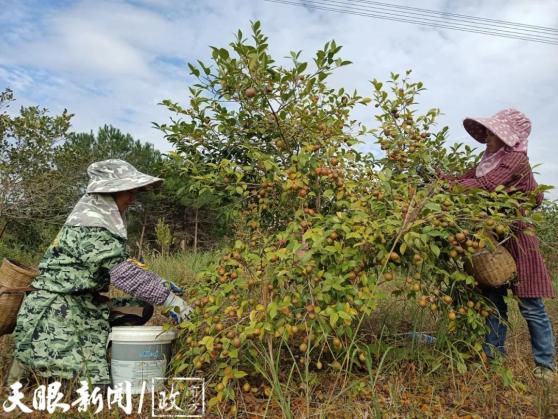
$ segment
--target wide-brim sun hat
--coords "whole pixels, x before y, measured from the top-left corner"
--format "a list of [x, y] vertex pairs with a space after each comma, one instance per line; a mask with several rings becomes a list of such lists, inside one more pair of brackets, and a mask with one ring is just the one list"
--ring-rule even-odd
[[90, 180], [86, 190], [87, 193], [112, 193], [126, 191], [143, 188], [162, 182], [163, 179], [148, 175], [139, 171], [129, 163], [123, 160], [115, 159], [110, 159], [91, 164], [87, 170]]
[[508, 146], [512, 147], [521, 142], [525, 142], [531, 131], [531, 122], [524, 114], [517, 110], [509, 108], [501, 111], [490, 117], [469, 117], [464, 119], [463, 124], [466, 131], [476, 140], [481, 143], [486, 143], [485, 129], [489, 130]]

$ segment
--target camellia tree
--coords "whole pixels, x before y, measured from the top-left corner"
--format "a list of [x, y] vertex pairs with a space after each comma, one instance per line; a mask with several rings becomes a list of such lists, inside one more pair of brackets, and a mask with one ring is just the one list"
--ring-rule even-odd
[[[326, 83], [333, 71], [351, 63], [338, 57], [341, 47], [331, 41], [315, 54], [312, 66], [301, 60], [301, 53], [291, 53], [291, 65], [277, 65], [269, 53], [267, 40], [256, 21], [250, 43], [240, 31], [230, 48], [212, 48], [212, 66], [199, 62], [189, 68], [198, 81], [191, 89], [188, 107], [165, 100], [164, 104], [178, 116], [171, 123], [159, 126], [186, 162], [200, 191], [207, 189], [227, 200], [235, 225], [235, 241], [212, 271], [202, 273], [203, 285], [190, 297], [196, 307], [190, 319], [182, 323], [183, 337], [174, 364], [176, 374], [196, 370], [210, 381], [211, 405], [237, 398], [237, 389], [281, 398], [281, 375], [313, 370], [347, 371], [365, 367], [371, 358], [361, 324], [392, 291], [415, 301], [447, 329], [452, 349], [463, 361], [467, 352], [478, 351], [490, 308], [479, 295], [474, 279], [464, 272], [463, 263], [479, 249], [492, 246], [492, 238], [508, 236], [510, 223], [522, 217], [520, 209], [532, 204], [533, 197], [511, 194], [501, 188], [491, 192], [463, 190], [437, 177], [437, 172], [458, 173], [475, 161], [471, 150], [459, 146], [445, 148], [446, 129], [434, 131], [437, 109], [420, 116], [413, 107], [423, 85], [394, 74], [386, 85], [373, 81], [373, 99], [331, 87]], [[350, 117], [353, 108], [370, 104], [380, 126], [372, 131]], [[373, 135], [386, 154], [381, 160], [359, 150], [357, 145]]]

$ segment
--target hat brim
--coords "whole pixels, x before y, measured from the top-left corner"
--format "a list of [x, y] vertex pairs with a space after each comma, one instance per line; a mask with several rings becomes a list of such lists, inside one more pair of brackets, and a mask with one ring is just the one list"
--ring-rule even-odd
[[486, 142], [486, 126], [474, 118], [465, 118], [463, 122], [463, 126], [470, 136], [480, 143], [485, 144]]
[[151, 186], [161, 183], [163, 179], [146, 175], [141, 176], [130, 179], [109, 179], [102, 181], [89, 184], [86, 191], [88, 193], [113, 193], [134, 190]]
[[508, 146], [513, 147], [520, 139], [516, 134], [510, 133], [514, 131], [510, 129], [504, 130], [502, 126], [503, 122], [496, 120], [493, 118], [474, 118], [468, 117], [463, 120], [463, 125], [466, 131], [479, 143], [486, 144], [486, 130], [490, 131], [496, 136], [505, 144]]

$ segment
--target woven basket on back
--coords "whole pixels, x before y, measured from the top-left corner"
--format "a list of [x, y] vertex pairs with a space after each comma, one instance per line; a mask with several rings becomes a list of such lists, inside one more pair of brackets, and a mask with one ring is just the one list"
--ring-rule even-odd
[[491, 249], [487, 248], [473, 255], [470, 262], [466, 262], [466, 271], [476, 279], [480, 286], [497, 288], [509, 282], [515, 277], [517, 270], [515, 260], [508, 250], [502, 245], [492, 241]]
[[26, 292], [31, 290], [30, 285], [32, 281], [39, 273], [37, 269], [25, 266], [13, 260], [4, 259], [0, 268], [0, 336], [11, 333], [15, 327], [17, 315], [24, 296]]

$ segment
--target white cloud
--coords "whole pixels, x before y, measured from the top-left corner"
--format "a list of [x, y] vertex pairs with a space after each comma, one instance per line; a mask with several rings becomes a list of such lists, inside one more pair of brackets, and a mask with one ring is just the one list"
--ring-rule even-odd
[[[165, 98], [186, 101], [189, 78], [185, 62], [197, 59], [207, 60], [210, 53], [208, 45], [228, 45], [238, 28], [249, 33], [249, 20], [260, 19], [275, 57], [285, 57], [290, 50], [302, 50], [305, 58], [310, 59], [315, 50], [332, 38], [345, 47], [341, 55], [355, 63], [341, 71], [333, 78], [335, 85], [356, 88], [364, 95], [371, 92], [368, 81], [373, 78], [386, 79], [391, 71], [401, 72], [412, 68], [416, 79], [424, 81], [428, 90], [421, 97], [421, 108], [440, 107], [444, 113], [439, 123], [450, 126], [450, 140], [474, 144], [460, 125], [464, 116], [490, 115], [505, 107], [518, 107], [533, 120], [530, 154], [532, 163], [541, 163], [539, 181], [558, 185], [558, 169], [551, 150], [558, 135], [554, 120], [558, 102], [558, 46], [540, 44], [448, 30], [440, 30], [401, 23], [341, 14], [314, 11], [256, 0], [204, 0], [177, 2], [167, 0], [99, 1], [80, 1], [66, 7], [50, 8], [43, 4], [40, 14], [14, 0], [10, 19], [0, 18], [0, 23], [8, 28], [0, 37], [0, 83], [11, 85], [23, 103], [39, 103], [56, 111], [66, 107], [76, 114], [73, 127], [80, 130], [92, 130], [105, 123], [111, 123], [141, 138], [168, 149], [160, 134], [151, 128], [151, 121], [165, 122], [169, 115], [157, 102]], [[558, 28], [558, 0], [506, 0], [457, 2], [440, 0], [426, 0], [419, 7]], [[367, 123], [373, 122], [370, 110], [357, 113]], [[416, 1], [406, 0], [397, 3], [417, 7]]]

